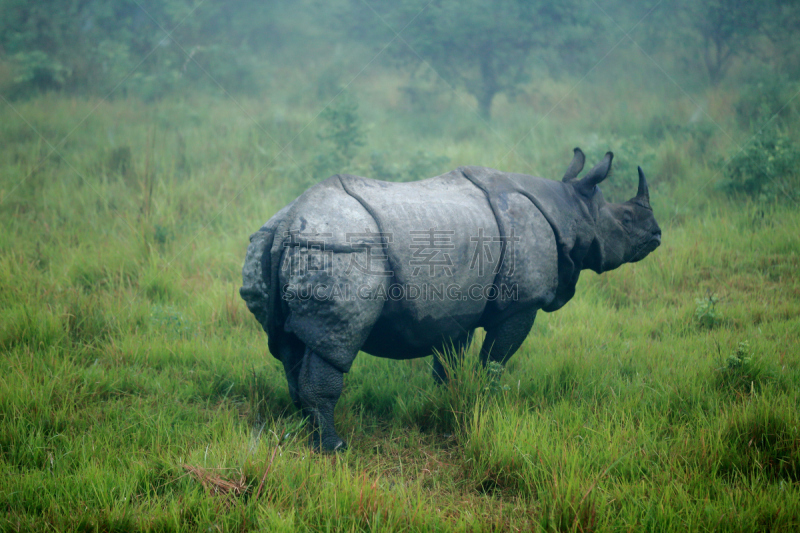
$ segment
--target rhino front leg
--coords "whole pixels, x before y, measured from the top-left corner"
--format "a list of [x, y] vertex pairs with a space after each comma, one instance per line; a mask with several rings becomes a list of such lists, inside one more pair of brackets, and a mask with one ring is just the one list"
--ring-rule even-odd
[[493, 360], [504, 365], [512, 355], [518, 350], [530, 331], [536, 317], [537, 309], [533, 309], [519, 312], [511, 316], [504, 321], [488, 329], [482, 346], [480, 356], [481, 362], [484, 366]]
[[310, 349], [306, 348], [298, 378], [298, 389], [300, 401], [311, 425], [312, 432], [310, 444], [314, 449], [328, 452], [346, 449], [346, 444], [337, 434], [334, 427], [334, 409], [343, 388], [343, 372], [331, 365]]

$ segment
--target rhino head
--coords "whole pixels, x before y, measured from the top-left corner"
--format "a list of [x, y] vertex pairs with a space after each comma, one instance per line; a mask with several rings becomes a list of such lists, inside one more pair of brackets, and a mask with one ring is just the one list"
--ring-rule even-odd
[[640, 261], [661, 244], [661, 230], [655, 219], [650, 203], [648, 186], [642, 168], [638, 168], [639, 181], [637, 194], [626, 202], [617, 204], [607, 202], [598, 186], [609, 174], [613, 157], [612, 152], [607, 152], [603, 160], [594, 167], [582, 178], [577, 178], [585, 162], [585, 156], [579, 148], [575, 148], [573, 159], [562, 180], [570, 187], [577, 200], [583, 205], [586, 216], [584, 220], [584, 227], [578, 230], [588, 249], [583, 262], [584, 266], [598, 273], [614, 269], [625, 263]]

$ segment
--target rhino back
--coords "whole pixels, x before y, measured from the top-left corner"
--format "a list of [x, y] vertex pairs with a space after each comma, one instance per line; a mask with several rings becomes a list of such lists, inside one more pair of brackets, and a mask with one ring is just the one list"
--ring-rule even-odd
[[343, 182], [348, 191], [370, 207], [381, 230], [392, 236], [387, 251], [395, 293], [389, 295], [378, 322], [364, 349], [372, 354], [396, 358], [428, 355], [434, 347], [439, 348], [444, 340], [459, 338], [475, 327], [484, 313], [487, 301], [479, 290], [469, 294], [470, 287], [482, 288], [492, 284], [494, 277], [492, 266], [481, 270], [473, 260], [478, 244], [475, 239], [482, 234], [489, 255], [499, 259], [500, 246], [498, 226], [485, 196], [456, 170], [445, 175], [411, 183], [388, 183], [348, 176]]

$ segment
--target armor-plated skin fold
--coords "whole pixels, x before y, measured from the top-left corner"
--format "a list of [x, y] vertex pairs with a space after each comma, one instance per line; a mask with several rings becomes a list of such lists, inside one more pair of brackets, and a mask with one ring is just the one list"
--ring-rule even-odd
[[[313, 432], [312, 445], [329, 452], [346, 446], [333, 427], [333, 410], [342, 386], [342, 374], [348, 372], [358, 352], [395, 359], [410, 359], [467, 347], [477, 327], [487, 330], [480, 360], [505, 363], [524, 341], [539, 310], [554, 312], [572, 298], [581, 271], [588, 268], [600, 273], [644, 258], [660, 244], [661, 231], [653, 216], [645, 175], [640, 168], [637, 196], [622, 204], [608, 204], [597, 187], [608, 175], [613, 157], [611, 153], [579, 179], [586, 158], [578, 148], [561, 182], [479, 167], [463, 167], [438, 177], [411, 183], [390, 183], [348, 175], [335, 175], [312, 187], [270, 219], [251, 239], [243, 267], [242, 297], [268, 335], [270, 352], [283, 363], [293, 401], [308, 415]], [[440, 361], [435, 359], [433, 373], [437, 382], [448, 378]], [[429, 250], [419, 243], [428, 239]]]

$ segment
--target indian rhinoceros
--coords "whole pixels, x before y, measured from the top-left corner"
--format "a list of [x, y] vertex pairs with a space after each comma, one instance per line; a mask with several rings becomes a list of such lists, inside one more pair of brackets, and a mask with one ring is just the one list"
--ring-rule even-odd
[[644, 258], [660, 244], [661, 232], [650, 206], [648, 187], [641, 167], [637, 196], [619, 205], [606, 202], [598, 187], [611, 170], [612, 152], [579, 180], [586, 158], [578, 147], [561, 182], [480, 167], [462, 167], [441, 176], [408, 183], [385, 182], [349, 175], [335, 175], [313, 186], [281, 210], [251, 237], [243, 269], [242, 298], [268, 334], [269, 351], [282, 362], [293, 402], [305, 412], [311, 426], [311, 446], [329, 452], [346, 446], [335, 430], [333, 415], [347, 373], [359, 351], [392, 359], [412, 359], [434, 354], [433, 375], [438, 382], [447, 379], [442, 354], [460, 353], [470, 343], [475, 328], [484, 327], [486, 334], [480, 353], [480, 361], [505, 363], [518, 349], [531, 329], [538, 310], [554, 312], [572, 298], [581, 270], [588, 269], [601, 273]]

